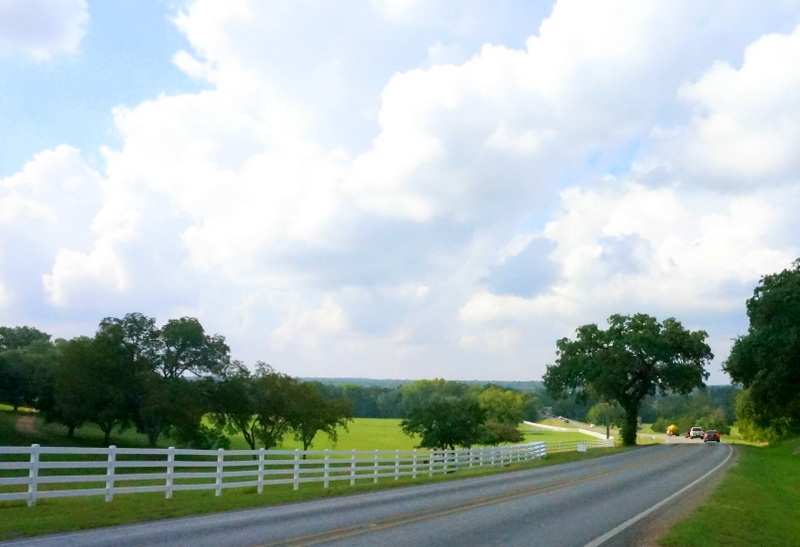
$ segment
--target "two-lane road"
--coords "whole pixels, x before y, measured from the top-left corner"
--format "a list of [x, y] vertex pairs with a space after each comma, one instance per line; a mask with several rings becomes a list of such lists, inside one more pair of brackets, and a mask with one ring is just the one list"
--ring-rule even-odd
[[732, 448], [724, 443], [659, 445], [580, 462], [531, 470], [296, 504], [120, 527], [14, 542], [9, 545], [42, 546], [125, 546], [129, 545], [212, 546], [390, 545], [395, 546], [438, 545], [444, 546], [523, 545], [569, 546], [629, 544], [641, 525], [696, 488], [701, 488], [731, 460]]

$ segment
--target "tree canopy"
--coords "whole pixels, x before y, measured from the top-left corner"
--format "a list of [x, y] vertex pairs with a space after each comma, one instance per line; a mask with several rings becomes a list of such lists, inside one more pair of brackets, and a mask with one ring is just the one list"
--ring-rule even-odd
[[752, 426], [771, 430], [777, 435], [800, 428], [800, 258], [789, 268], [779, 273], [765, 276], [761, 279], [746, 305], [749, 322], [748, 333], [735, 339], [730, 355], [723, 368], [735, 382], [742, 384], [745, 389], [737, 409], [741, 421], [751, 430]]
[[603, 331], [595, 323], [578, 327], [575, 340], [564, 338], [557, 341], [557, 359], [555, 365], [549, 365], [544, 376], [545, 387], [551, 393], [558, 396], [589, 390], [601, 398], [618, 402], [626, 413], [622, 431], [623, 443], [627, 445], [636, 444], [637, 421], [638, 411], [645, 396], [668, 391], [685, 394], [703, 386], [708, 373], [704, 368], [714, 356], [705, 341], [708, 335], [704, 330], [688, 331], [675, 318], [669, 318], [660, 323], [654, 317], [644, 314], [636, 314], [632, 316], [612, 315], [608, 320], [609, 328]]

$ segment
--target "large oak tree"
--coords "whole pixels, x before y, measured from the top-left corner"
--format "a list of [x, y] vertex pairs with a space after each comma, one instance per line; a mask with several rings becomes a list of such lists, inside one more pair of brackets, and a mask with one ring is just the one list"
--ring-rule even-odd
[[723, 368], [735, 382], [742, 384], [746, 389], [737, 408], [737, 418], [741, 421], [750, 422], [763, 429], [769, 429], [778, 434], [800, 427], [800, 259], [791, 267], [779, 273], [763, 277], [758, 284], [752, 297], [747, 302], [747, 313], [750, 325], [747, 334], [736, 339], [730, 355]]
[[703, 387], [708, 374], [705, 367], [714, 356], [705, 341], [708, 335], [704, 330], [689, 331], [672, 317], [660, 323], [654, 317], [644, 314], [636, 314], [632, 316], [614, 315], [608, 319], [609, 328], [603, 331], [595, 323], [578, 327], [575, 340], [564, 338], [557, 341], [557, 359], [555, 365], [549, 365], [544, 376], [545, 387], [553, 394], [559, 396], [588, 390], [601, 398], [618, 402], [626, 413], [622, 431], [623, 444], [636, 445], [637, 421], [638, 412], [644, 396], [670, 391], [688, 395], [693, 389]]

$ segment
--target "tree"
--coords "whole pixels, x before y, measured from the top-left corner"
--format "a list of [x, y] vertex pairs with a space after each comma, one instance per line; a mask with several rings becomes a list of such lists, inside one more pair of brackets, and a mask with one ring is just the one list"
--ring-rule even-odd
[[241, 433], [252, 450], [256, 450], [258, 418], [256, 414], [253, 390], [253, 380], [248, 369], [240, 363], [234, 362], [235, 372], [215, 383], [212, 410], [210, 417], [211, 421], [219, 430], [232, 434]]
[[738, 394], [736, 398], [736, 422], [740, 435], [747, 440], [759, 442], [771, 442], [777, 439], [790, 429], [790, 424], [787, 418], [783, 417], [774, 418], [769, 421], [769, 425], [765, 426], [761, 425], [759, 413], [756, 409], [751, 397], [751, 393], [749, 389], [745, 389]]
[[159, 374], [165, 378], [176, 378], [183, 377], [187, 372], [199, 377], [208, 375], [219, 376], [223, 375], [230, 365], [230, 350], [222, 336], [218, 335], [210, 336], [205, 334], [203, 327], [196, 318], [184, 317], [176, 320], [169, 320], [160, 331], [160, 339], [162, 347], [162, 353], [156, 367]]
[[613, 404], [606, 402], [604, 403], [597, 403], [590, 408], [586, 415], [586, 421], [598, 425], [604, 425], [606, 428], [606, 438], [610, 438], [610, 427], [624, 422], [624, 412], [618, 404]]
[[747, 409], [747, 420], [753, 425], [777, 435], [800, 428], [800, 258], [791, 267], [779, 273], [762, 277], [746, 305], [749, 325], [747, 334], [736, 339], [723, 369], [730, 375], [733, 381], [742, 385], [748, 391], [738, 408]]
[[0, 400], [14, 407], [15, 412], [19, 406], [30, 406], [39, 409], [39, 403], [50, 381], [51, 369], [55, 359], [55, 349], [50, 335], [31, 327], [23, 326], [21, 327], [0, 327]]
[[485, 421], [486, 427], [484, 436], [482, 440], [485, 444], [496, 445], [503, 443], [521, 442], [524, 438], [518, 428], [519, 423], [523, 420], [523, 414], [525, 407], [525, 398], [522, 393], [506, 390], [496, 386], [489, 386], [477, 395], [478, 403], [485, 413]]
[[458, 446], [470, 447], [485, 438], [486, 434], [485, 424], [486, 414], [475, 397], [444, 395], [429, 398], [426, 403], [418, 405], [412, 408], [401, 422], [401, 428], [408, 436], [420, 436], [420, 448], [447, 449], [454, 449]]
[[705, 367], [714, 356], [705, 341], [708, 335], [705, 331], [688, 331], [674, 317], [659, 323], [654, 317], [643, 314], [630, 316], [613, 315], [608, 319], [609, 329], [601, 330], [594, 323], [577, 328], [575, 341], [565, 338], [557, 341], [557, 364], [548, 366], [544, 378], [545, 388], [553, 394], [559, 396], [588, 390], [601, 397], [618, 402], [626, 413], [621, 435], [625, 445], [636, 445], [638, 410], [645, 396], [661, 392], [671, 391], [685, 395], [695, 388], [703, 387], [708, 374]]
[[210, 395], [188, 380], [185, 375], [191, 374], [198, 378], [218, 377], [227, 374], [230, 364], [229, 349], [220, 335], [208, 336], [197, 319], [185, 317], [169, 321], [159, 330], [155, 325], [155, 320], [139, 313], [131, 313], [122, 318], [106, 318], [100, 324], [96, 339], [106, 347], [110, 358], [118, 361], [118, 366], [133, 373], [128, 391], [131, 403], [132, 420], [138, 431], [146, 435], [150, 446], [155, 446], [162, 434], [171, 432], [185, 439], [208, 437], [208, 431], [201, 431], [203, 412], [210, 410]]
[[94, 422], [104, 434], [104, 444], [108, 446], [113, 429], [127, 423], [130, 418], [129, 400], [128, 391], [130, 387], [131, 371], [125, 369], [118, 360], [113, 359], [105, 352], [108, 348], [93, 338], [79, 337], [61, 344], [61, 354], [55, 374], [52, 418], [68, 427], [68, 436], [72, 436], [75, 428], [86, 422]]
[[291, 393], [292, 404], [289, 415], [289, 423], [295, 434], [295, 439], [303, 444], [303, 450], [308, 450], [311, 446], [316, 435], [320, 431], [325, 432], [334, 444], [338, 439], [338, 427], [347, 428], [347, 423], [351, 420], [352, 406], [350, 402], [343, 399], [328, 399], [314, 382], [298, 382]]
[[[252, 383], [254, 407], [256, 421], [255, 436], [266, 450], [280, 444], [285, 436], [292, 428], [292, 417], [298, 413], [294, 407], [300, 401], [295, 399], [298, 394], [300, 384], [298, 380], [278, 372], [263, 363], [257, 363], [256, 375]], [[295, 423], [300, 423], [303, 419], [295, 418]], [[312, 434], [309, 446], [313, 439]], [[306, 427], [312, 427], [309, 423]]]

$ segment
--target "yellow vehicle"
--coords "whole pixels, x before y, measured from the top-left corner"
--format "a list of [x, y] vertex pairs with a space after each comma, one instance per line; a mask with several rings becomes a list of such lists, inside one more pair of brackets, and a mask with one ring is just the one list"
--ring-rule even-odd
[[667, 429], [666, 434], [669, 436], [678, 436], [679, 432], [678, 428], [675, 424], [671, 424]]

